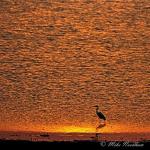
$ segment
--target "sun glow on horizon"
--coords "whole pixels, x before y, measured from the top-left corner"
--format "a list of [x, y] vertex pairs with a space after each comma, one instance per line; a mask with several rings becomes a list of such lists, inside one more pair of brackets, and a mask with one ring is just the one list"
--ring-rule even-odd
[[[96, 133], [96, 127], [87, 125], [83, 126], [72, 125], [56, 126], [48, 126], [38, 125], [36, 126], [31, 126], [27, 128], [22, 126], [21, 128], [8, 128], [8, 130], [5, 130], [1, 128], [0, 131], [7, 131], [24, 132], [43, 132], [60, 133]], [[97, 131], [99, 133], [142, 133], [148, 133], [150, 130], [147, 126], [147, 128], [141, 128], [140, 131], [138, 127], [137, 127], [121, 125], [115, 125], [107, 124], [106, 126], [102, 128]]]
[[99, 126], [98, 121], [97, 123], [89, 124], [81, 124], [83, 125], [77, 124], [72, 125], [74, 124], [69, 125], [65, 124], [60, 125], [56, 124], [51, 125], [37, 124], [28, 124], [28, 126], [20, 124], [14, 124], [7, 126], [3, 124], [0, 125], [0, 131], [7, 131], [24, 132], [44, 132], [61, 133], [97, 133], [95, 132], [102, 133], [134, 133], [132, 132], [140, 133], [142, 132], [146, 133], [147, 131], [147, 134], [150, 130], [149, 126], [145, 124], [145, 127], [144, 125], [140, 127], [141, 126], [136, 126], [135, 124], [131, 124], [117, 123], [113, 123], [109, 121], [107, 121], [105, 126], [96, 131], [96, 127]]
[[94, 128], [90, 127], [86, 127], [72, 126], [65, 126], [63, 127], [59, 129], [58, 128], [58, 133], [59, 131], [62, 132], [69, 133], [74, 132], [76, 132], [79, 133], [77, 132], [84, 133], [94, 132]]
[[142, 128], [139, 130], [139, 128], [134, 126], [129, 126], [131, 127], [121, 124], [123, 125], [117, 124], [119, 125], [115, 124], [116, 125], [107, 124], [106, 126], [102, 128], [97, 131], [96, 132], [96, 127], [87, 125], [83, 126], [69, 125], [71, 126], [55, 126], [54, 128], [50, 127], [51, 128], [46, 127], [45, 130], [45, 131], [50, 132], [54, 132], [69, 133], [93, 133], [97, 132], [104, 133], [122, 133], [126, 132], [130, 133], [135, 132], [139, 133], [142, 132], [149, 132], [150, 130], [148, 127]]

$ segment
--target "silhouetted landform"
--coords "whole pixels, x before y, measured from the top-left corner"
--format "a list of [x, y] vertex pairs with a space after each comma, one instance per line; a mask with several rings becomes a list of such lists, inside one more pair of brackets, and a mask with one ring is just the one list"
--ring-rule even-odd
[[18, 140], [8, 140], [2, 139], [4, 140], [0, 140], [0, 147], [10, 147], [10, 146], [14, 148], [19, 148], [19, 149], [23, 147], [24, 148], [30, 147], [31, 149], [31, 146], [41, 148], [48, 147], [46, 148], [56, 147], [54, 148], [59, 148], [64, 149], [62, 148], [68, 149], [73, 148], [78, 149], [76, 148], [81, 148], [81, 147], [85, 149], [86, 148], [95, 150], [106, 149], [115, 149], [120, 147], [124, 149], [129, 149], [134, 148], [145, 149], [145, 148], [150, 146], [150, 141], [133, 142], [119, 141], [112, 141], [108, 142], [102, 141], [96, 142], [98, 141], [87, 141], [89, 140], [81, 141], [76, 140], [74, 141], [62, 141], [60, 142], [56, 141], [52, 142], [38, 141], [34, 141]]
[[49, 137], [49, 135], [47, 134], [42, 134], [39, 136], [44, 137]]

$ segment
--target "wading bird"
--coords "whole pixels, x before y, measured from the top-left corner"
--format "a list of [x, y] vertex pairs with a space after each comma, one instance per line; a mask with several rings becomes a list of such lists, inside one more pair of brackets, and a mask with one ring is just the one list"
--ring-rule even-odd
[[105, 115], [101, 112], [99, 110], [99, 106], [97, 105], [92, 107], [96, 107], [96, 113], [99, 119], [103, 121], [101, 122], [100, 120], [100, 124], [99, 124], [97, 128], [96, 126], [96, 133], [95, 137], [90, 137], [93, 139], [97, 141], [99, 140], [99, 135], [101, 134], [97, 131], [100, 129], [106, 126], [106, 119]]
[[103, 113], [99, 111], [99, 106], [97, 105], [93, 107], [96, 107], [96, 113], [100, 120], [101, 119], [105, 121], [106, 121], [106, 118]]
[[99, 110], [99, 106], [97, 105], [93, 107], [96, 107], [96, 113], [99, 119], [104, 121], [100, 122], [100, 123], [96, 129], [96, 132], [98, 132], [98, 130], [106, 126], [106, 119], [105, 115], [101, 112]]

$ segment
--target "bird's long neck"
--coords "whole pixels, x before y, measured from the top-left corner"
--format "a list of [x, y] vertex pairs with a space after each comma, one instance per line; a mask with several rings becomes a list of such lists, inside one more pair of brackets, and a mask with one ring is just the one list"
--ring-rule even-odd
[[98, 113], [99, 107], [96, 108], [96, 113]]

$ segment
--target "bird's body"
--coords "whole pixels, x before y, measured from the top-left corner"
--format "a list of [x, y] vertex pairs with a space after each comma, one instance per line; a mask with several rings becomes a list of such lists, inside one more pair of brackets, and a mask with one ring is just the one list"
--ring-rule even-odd
[[101, 112], [99, 110], [99, 106], [96, 105], [95, 108], [96, 106], [96, 113], [100, 120], [101, 119], [105, 121], [106, 119], [105, 115]]
[[100, 119], [105, 120], [106, 120], [106, 117], [104, 116], [105, 115], [100, 112], [96, 112], [97, 115]]

